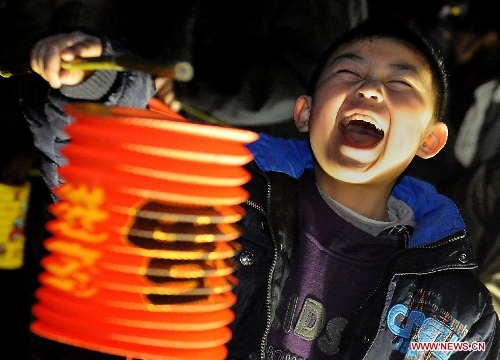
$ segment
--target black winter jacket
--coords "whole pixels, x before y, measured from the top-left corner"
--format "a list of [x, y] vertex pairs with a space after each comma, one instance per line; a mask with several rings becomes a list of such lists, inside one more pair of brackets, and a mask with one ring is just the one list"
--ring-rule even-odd
[[[438, 194], [431, 185], [410, 177], [403, 177], [394, 188], [393, 195], [411, 206], [418, 226], [410, 239], [407, 248], [392, 259], [374, 291], [357, 313], [356, 320], [351, 322], [343, 333], [341, 350], [344, 359], [408, 359], [500, 359], [500, 327], [491, 302], [491, 296], [482, 284], [469, 271], [477, 266], [469, 236], [454, 204], [447, 198]], [[302, 173], [313, 166], [308, 144], [302, 141], [277, 139], [260, 133], [260, 139], [249, 147], [256, 161], [248, 166], [253, 178], [246, 186], [252, 196], [246, 204], [247, 213], [242, 223], [243, 233], [239, 240], [242, 245], [242, 252], [239, 257], [241, 265], [238, 271], [239, 286], [235, 290], [238, 299], [233, 338], [229, 345], [231, 359], [258, 359], [257, 347], [264, 354], [265, 336], [271, 325], [274, 310], [279, 302], [280, 291], [287, 275], [296, 238], [297, 211], [295, 201]], [[409, 341], [441, 341], [446, 339], [472, 346], [478, 342], [485, 346], [485, 351], [457, 351], [453, 353], [435, 352], [434, 358], [425, 352], [413, 353], [409, 350]]]

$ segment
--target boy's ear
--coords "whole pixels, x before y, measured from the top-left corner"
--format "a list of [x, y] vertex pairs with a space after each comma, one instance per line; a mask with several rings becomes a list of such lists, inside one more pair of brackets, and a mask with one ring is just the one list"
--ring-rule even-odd
[[417, 151], [416, 155], [424, 159], [430, 158], [434, 156], [443, 148], [447, 141], [448, 137], [448, 128], [446, 124], [442, 122], [438, 121], [432, 127], [431, 132], [427, 136], [424, 141], [420, 146]]
[[299, 132], [307, 132], [309, 129], [309, 120], [311, 108], [311, 104], [312, 102], [311, 97], [306, 95], [302, 95], [297, 99], [294, 110], [294, 118], [295, 124]]

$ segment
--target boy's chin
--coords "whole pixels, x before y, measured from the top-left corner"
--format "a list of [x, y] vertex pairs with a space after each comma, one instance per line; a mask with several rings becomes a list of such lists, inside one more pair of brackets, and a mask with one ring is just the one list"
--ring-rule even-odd
[[389, 185], [394, 183], [404, 170], [403, 168], [401, 171], [394, 169], [384, 171], [372, 168], [366, 169], [342, 167], [336, 167], [336, 168], [327, 170], [326, 175], [334, 181], [347, 184], [356, 185]]

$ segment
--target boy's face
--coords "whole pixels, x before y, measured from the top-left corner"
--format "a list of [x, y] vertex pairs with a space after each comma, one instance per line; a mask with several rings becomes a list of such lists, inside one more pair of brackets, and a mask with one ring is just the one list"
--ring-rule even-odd
[[349, 183], [392, 183], [404, 170], [416, 154], [425, 158], [435, 155], [445, 145], [447, 134], [446, 126], [433, 118], [435, 99], [430, 68], [424, 57], [402, 43], [390, 38], [358, 39], [339, 48], [331, 57], [319, 78], [313, 98], [305, 96], [298, 99], [295, 111], [295, 119], [298, 127], [305, 131], [309, 130], [312, 149], [321, 168], [319, 173]]

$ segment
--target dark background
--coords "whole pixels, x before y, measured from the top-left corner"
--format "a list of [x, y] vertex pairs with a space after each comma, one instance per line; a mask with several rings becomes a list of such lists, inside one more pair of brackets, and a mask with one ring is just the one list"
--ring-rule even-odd
[[[306, 91], [315, 63], [329, 43], [366, 15], [393, 13], [421, 23], [445, 54], [448, 47], [440, 28], [439, 11], [448, 1], [398, 1], [268, 0], [237, 1], [231, 0], [186, 1], [116, 0], [2, 0], [0, 4], [0, 69], [8, 68], [13, 64], [28, 64], [30, 47], [39, 39], [48, 34], [74, 29], [85, 29], [106, 34], [121, 39], [144, 58], [190, 60], [195, 70], [195, 78], [188, 84], [179, 84], [176, 92], [181, 100], [197, 105], [208, 114], [216, 114], [224, 120], [254, 130], [287, 137], [298, 136], [293, 129], [290, 115], [278, 111], [269, 115], [269, 106], [282, 101], [290, 100]], [[36, 277], [40, 269], [39, 260], [45, 253], [42, 243], [47, 236], [44, 225], [51, 216], [46, 209], [51, 200], [49, 194], [38, 173], [37, 155], [29, 129], [20, 109], [19, 100], [35, 75], [23, 74], [0, 80], [0, 182], [16, 185], [31, 181], [32, 190], [26, 230], [25, 266], [18, 270], [0, 270], [0, 358], [19, 360], [39, 358], [29, 351], [29, 337], [30, 307], [34, 300], [33, 294], [37, 284]], [[412, 164], [411, 171], [441, 187], [454, 171], [451, 151], [444, 151], [438, 157], [423, 164], [417, 160]], [[456, 130], [451, 126], [451, 142]], [[459, 116], [463, 115], [464, 109], [456, 109]], [[465, 108], [468, 104], [466, 100], [460, 104]]]

